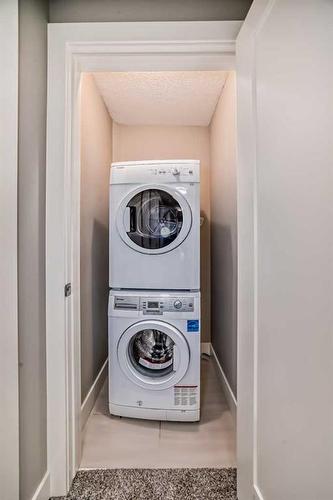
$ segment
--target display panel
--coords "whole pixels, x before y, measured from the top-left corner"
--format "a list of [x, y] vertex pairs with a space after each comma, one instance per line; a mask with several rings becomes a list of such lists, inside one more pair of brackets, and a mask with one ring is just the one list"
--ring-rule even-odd
[[154, 302], [148, 301], [148, 309], [158, 309], [159, 307], [159, 302]]

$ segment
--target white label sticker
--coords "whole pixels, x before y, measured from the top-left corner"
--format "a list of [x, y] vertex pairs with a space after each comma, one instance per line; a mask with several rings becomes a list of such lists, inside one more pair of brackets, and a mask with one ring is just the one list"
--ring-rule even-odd
[[150, 369], [156, 370], [160, 370], [169, 367], [173, 363], [172, 359], [164, 363], [153, 363], [143, 358], [140, 358], [139, 360], [139, 364]]
[[174, 402], [175, 406], [192, 406], [197, 404], [198, 396], [198, 386], [175, 386], [174, 389]]

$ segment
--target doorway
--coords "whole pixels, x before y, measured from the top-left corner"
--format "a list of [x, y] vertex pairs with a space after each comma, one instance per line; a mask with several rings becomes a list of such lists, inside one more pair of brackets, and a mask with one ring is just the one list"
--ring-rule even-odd
[[[223, 342], [229, 341], [236, 344], [236, 322], [231, 327], [223, 322], [232, 322], [236, 312], [236, 265], [237, 258], [236, 225], [231, 223], [236, 220], [236, 171], [235, 114], [236, 84], [234, 71], [168, 71], [164, 72], [148, 72], [86, 73], [82, 75], [80, 95], [81, 103], [81, 198], [80, 235], [81, 337], [81, 392], [82, 396], [81, 427], [83, 434], [81, 468], [148, 467], [232, 467], [236, 465], [235, 427], [236, 399], [222, 368], [221, 351], [227, 360], [234, 358], [231, 372], [236, 370], [235, 348], [232, 344], [228, 351]], [[200, 159], [201, 197], [201, 340], [202, 344], [201, 421], [197, 424], [134, 420], [110, 417], [108, 405], [108, 385], [105, 381], [96, 404], [92, 407], [105, 376], [105, 362], [107, 358], [107, 287], [108, 267], [106, 262], [108, 223], [110, 163], [115, 162], [139, 161], [135, 169], [140, 170], [140, 161], [173, 161], [182, 158]], [[172, 189], [163, 203], [163, 207], [176, 205], [182, 214], [183, 242], [188, 235], [191, 210], [184, 198], [178, 193], [176, 202]], [[111, 210], [121, 212], [121, 222], [126, 206], [137, 207], [139, 188], [121, 202], [110, 194]], [[227, 298], [219, 296], [215, 301], [213, 330], [210, 321], [211, 280], [210, 263], [212, 259], [214, 293], [221, 291]], [[228, 282], [221, 267], [221, 253], [231, 261], [224, 265], [233, 275]], [[211, 179], [222, 188], [211, 197]], [[119, 353], [126, 366], [126, 341]], [[230, 228], [227, 237], [220, 234], [219, 227]], [[223, 207], [218, 206], [222, 192], [225, 200]], [[131, 373], [130, 366], [124, 376], [136, 379]], [[172, 248], [179, 245], [178, 239], [170, 241]], [[210, 243], [212, 237], [214, 252], [211, 259]], [[135, 241], [131, 239], [129, 243], [132, 254]], [[143, 288], [141, 281], [131, 288]], [[110, 223], [111, 231], [117, 231], [119, 224], [115, 227]], [[118, 236], [110, 232], [110, 241]], [[220, 316], [221, 303], [225, 309]], [[211, 330], [216, 332], [212, 339]]]
[[[296, 2], [261, 0], [254, 3], [238, 36], [239, 23], [133, 23], [50, 26], [47, 193], [47, 286], [48, 460], [52, 494], [65, 493], [76, 469], [75, 442], [79, 416], [75, 414], [77, 390], [75, 355], [79, 352], [72, 332], [77, 328], [75, 311], [77, 294], [74, 285], [70, 296], [70, 282], [77, 283], [71, 255], [73, 247], [72, 228], [77, 226], [77, 136], [77, 91], [81, 72], [104, 71], [229, 70], [234, 62], [235, 40], [237, 35], [238, 246], [238, 498], [282, 498], [293, 491], [297, 498], [314, 497], [330, 498], [332, 490], [329, 471], [332, 456], [330, 442], [331, 416], [330, 379], [323, 367], [331, 368], [331, 285], [329, 269], [332, 232], [326, 230], [331, 222], [331, 107], [331, 3], [307, 2], [301, 10]], [[313, 468], [313, 450], [318, 450], [318, 443], [322, 445], [318, 453], [319, 467]], [[281, 407], [289, 410], [288, 418], [281, 419]], [[318, 424], [314, 433], [308, 433], [314, 422]], [[309, 282], [316, 293], [309, 293]], [[328, 69], [323, 79], [323, 67]]]
[[[83, 72], [174, 71], [231, 71], [235, 69], [234, 41], [241, 23], [237, 22], [215, 23], [166, 23], [162, 28], [160, 24], [157, 36], [155, 23], [151, 23], [148, 30], [146, 25], [139, 23], [127, 28], [137, 32], [126, 35], [126, 27], [115, 26], [111, 36], [116, 40], [100, 43], [93, 42], [88, 28], [77, 27], [77, 33], [71, 33], [70, 38], [73, 42], [64, 44], [67, 35], [63, 27], [50, 26], [50, 78], [57, 74], [57, 85], [50, 89], [49, 104], [49, 134], [50, 142], [48, 163], [48, 312], [49, 393], [55, 396], [49, 400], [48, 411], [51, 424], [57, 417], [57, 427], [49, 431], [49, 449], [58, 450], [50, 459], [50, 467], [54, 469], [54, 491], [61, 493], [67, 488], [79, 465], [81, 457], [80, 444], [81, 399], [80, 386], [80, 264], [77, 258], [80, 239], [78, 228], [80, 224], [80, 140], [79, 133], [80, 113], [78, 102], [81, 77]], [[52, 164], [63, 155], [66, 160], [64, 169], [53, 169]], [[100, 26], [100, 39], [110, 40], [110, 33], [105, 26]], [[63, 286], [71, 283], [72, 294], [64, 300]], [[66, 125], [65, 133], [66, 141], [56, 132], [63, 121]], [[139, 42], [122, 42], [124, 36], [140, 38]], [[67, 449], [67, 463], [60, 462], [59, 458]], [[223, 375], [221, 379], [227, 393], [230, 388], [226, 379]], [[66, 104], [62, 110], [57, 106], [60, 98]], [[70, 188], [61, 192], [61, 180]], [[58, 262], [57, 269], [50, 263]], [[50, 184], [59, 188], [50, 190]], [[231, 397], [229, 402], [234, 406], [235, 402]], [[57, 370], [53, 369], [57, 357]], [[61, 84], [61, 74], [66, 85]], [[96, 30], [91, 29], [95, 37]], [[58, 272], [61, 267], [63, 274]]]

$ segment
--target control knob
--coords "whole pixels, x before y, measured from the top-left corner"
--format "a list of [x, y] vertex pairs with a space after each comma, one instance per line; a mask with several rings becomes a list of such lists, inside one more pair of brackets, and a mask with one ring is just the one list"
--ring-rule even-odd
[[174, 308], [179, 309], [183, 308], [182, 307], [182, 302], [179, 300], [175, 300], [174, 303]]
[[180, 169], [177, 167], [173, 167], [171, 171], [174, 176], [175, 174], [175, 176], [180, 174]]

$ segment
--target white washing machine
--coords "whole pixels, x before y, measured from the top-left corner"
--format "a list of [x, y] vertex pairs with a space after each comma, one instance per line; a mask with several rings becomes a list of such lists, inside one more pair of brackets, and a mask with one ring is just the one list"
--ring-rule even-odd
[[200, 289], [200, 162], [196, 160], [172, 160], [168, 161], [149, 161], [113, 163], [111, 167], [110, 186], [110, 270], [109, 282], [111, 288], [194, 290]]
[[111, 290], [109, 298], [109, 408], [111, 414], [121, 416], [148, 419], [182, 421], [198, 421], [200, 417], [200, 293], [121, 291]]

